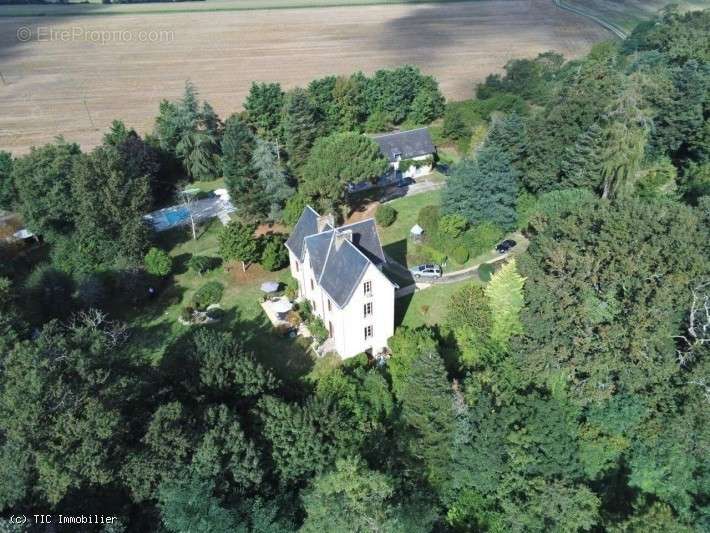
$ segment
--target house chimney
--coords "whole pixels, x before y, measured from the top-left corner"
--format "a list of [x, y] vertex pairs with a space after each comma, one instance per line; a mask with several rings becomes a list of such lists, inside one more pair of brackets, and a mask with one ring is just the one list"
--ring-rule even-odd
[[336, 231], [335, 240], [335, 249], [338, 250], [342, 244], [346, 241], [352, 242], [352, 230], [342, 230]]
[[324, 231], [326, 225], [330, 225], [332, 229], [335, 227], [334, 216], [331, 214], [325, 214], [327, 215], [318, 216], [317, 221], [317, 229], [318, 233]]

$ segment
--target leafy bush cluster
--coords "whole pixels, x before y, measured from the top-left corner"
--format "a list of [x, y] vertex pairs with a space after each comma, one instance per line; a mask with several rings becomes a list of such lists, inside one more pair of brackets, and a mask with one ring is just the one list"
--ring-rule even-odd
[[208, 272], [217, 268], [221, 262], [220, 258], [207, 256], [193, 255], [188, 262], [188, 268], [194, 272], [201, 276]]
[[165, 251], [155, 247], [151, 247], [148, 252], [145, 258], [145, 268], [148, 273], [158, 277], [165, 277], [171, 272], [173, 264], [172, 259]]
[[385, 204], [378, 206], [375, 217], [377, 224], [383, 227], [387, 227], [394, 223], [396, 219], [397, 215], [397, 211], [392, 207], [388, 205]]
[[470, 227], [467, 220], [460, 214], [441, 215], [438, 206], [426, 206], [419, 211], [418, 218], [418, 223], [425, 230], [423, 243], [418, 250], [430, 261], [442, 264], [449, 257], [459, 264], [463, 264], [471, 257], [476, 257], [490, 251], [504, 235], [503, 231], [493, 223], [483, 222]]
[[210, 281], [199, 288], [193, 296], [192, 301], [195, 307], [199, 310], [204, 310], [210, 305], [219, 303], [222, 297], [224, 290], [224, 285], [216, 281]]

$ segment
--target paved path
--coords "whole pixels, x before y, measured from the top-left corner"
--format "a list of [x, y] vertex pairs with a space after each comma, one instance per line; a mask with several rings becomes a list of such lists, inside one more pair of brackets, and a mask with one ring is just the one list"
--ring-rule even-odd
[[[487, 261], [483, 261], [477, 264], [464, 269], [443, 274], [441, 278], [435, 279], [428, 279], [424, 282], [420, 281], [416, 281], [412, 278], [412, 283], [401, 288], [396, 291], [395, 297], [398, 298], [411, 294], [417, 290], [424, 290], [434, 285], [453, 283], [472, 278], [477, 275], [480, 267], [485, 264], [494, 265], [505, 260], [510, 257], [519, 255], [527, 250], [529, 242], [521, 233], [517, 232], [512, 235], [506, 236], [505, 239], [512, 238], [518, 243], [512, 251], [494, 258]], [[388, 262], [388, 266], [399, 273], [399, 275], [406, 278], [411, 276], [411, 272], [405, 266], [386, 254], [386, 258]]]

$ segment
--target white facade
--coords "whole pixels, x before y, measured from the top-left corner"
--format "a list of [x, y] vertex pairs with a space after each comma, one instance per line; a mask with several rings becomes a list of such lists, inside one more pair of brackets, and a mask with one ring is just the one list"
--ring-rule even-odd
[[370, 263], [358, 284], [353, 288], [351, 296], [341, 309], [320, 285], [312, 267], [307, 249], [302, 262], [289, 250], [291, 275], [299, 282], [299, 296], [305, 300], [309, 301], [314, 314], [320, 318], [332, 337], [337, 351], [342, 358], [348, 358], [367, 351], [375, 355], [387, 348], [387, 342], [394, 332], [394, 312], [395, 286], [374, 264]]
[[[396, 161], [391, 163], [392, 168], [402, 171], [402, 177], [415, 178], [427, 175], [431, 173], [433, 169], [433, 164], [423, 165], [417, 168], [415, 165], [411, 165], [408, 169], [399, 169], [400, 161]], [[431, 159], [433, 155], [421, 155], [423, 156], [412, 157], [411, 160], [420, 161]]]

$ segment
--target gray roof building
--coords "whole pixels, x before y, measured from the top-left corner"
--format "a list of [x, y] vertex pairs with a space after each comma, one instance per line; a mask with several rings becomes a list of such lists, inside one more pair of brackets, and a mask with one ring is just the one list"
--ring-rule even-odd
[[372, 138], [378, 145], [383, 156], [387, 157], [390, 162], [422, 156], [434, 154], [436, 150], [427, 127], [382, 135]]
[[318, 283], [338, 307], [342, 308], [347, 304], [370, 264], [380, 268], [386, 261], [373, 218], [336, 228], [332, 224], [321, 222], [327, 217], [322, 217], [310, 207], [307, 206], [286, 243], [287, 248], [297, 257], [299, 261], [303, 261], [307, 249], [311, 267]]

